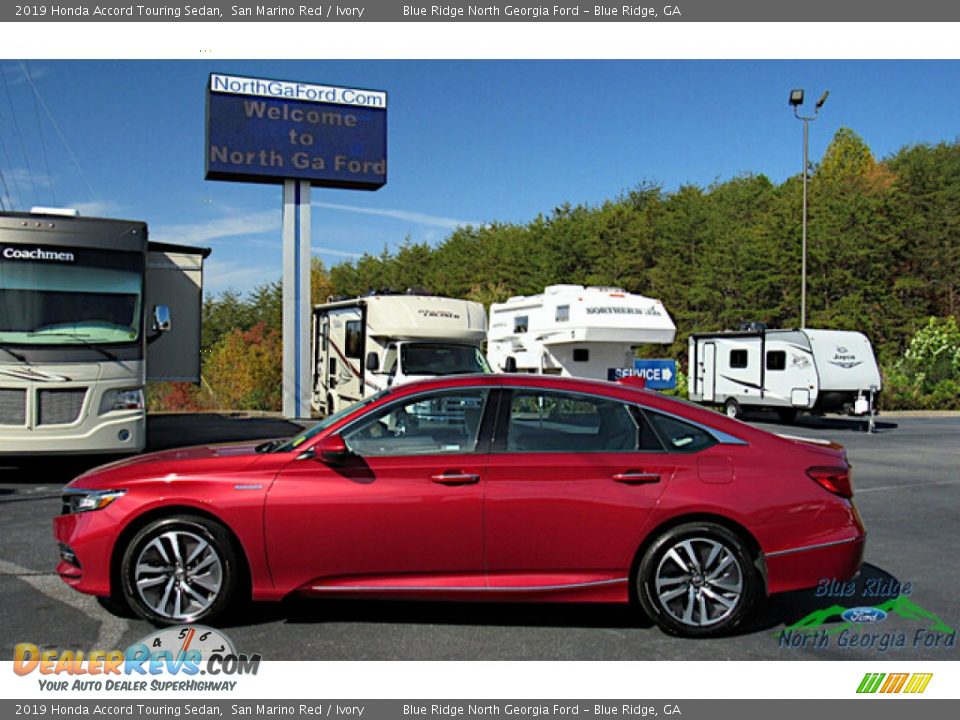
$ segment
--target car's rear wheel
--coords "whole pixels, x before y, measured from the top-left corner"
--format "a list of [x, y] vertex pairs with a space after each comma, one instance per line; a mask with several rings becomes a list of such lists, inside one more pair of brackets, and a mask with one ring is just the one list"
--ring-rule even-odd
[[709, 522], [691, 522], [672, 528], [659, 537], [644, 554], [637, 573], [637, 591], [642, 606], [651, 619], [667, 633], [690, 637], [706, 637], [730, 633], [743, 623], [756, 599], [760, 583], [748, 548], [736, 534], [721, 525]]
[[124, 598], [138, 615], [156, 624], [213, 623], [224, 617], [237, 593], [240, 577], [239, 559], [226, 529], [218, 523], [203, 517], [188, 515], [178, 515], [151, 521], [135, 535], [124, 552], [121, 568], [121, 575]]

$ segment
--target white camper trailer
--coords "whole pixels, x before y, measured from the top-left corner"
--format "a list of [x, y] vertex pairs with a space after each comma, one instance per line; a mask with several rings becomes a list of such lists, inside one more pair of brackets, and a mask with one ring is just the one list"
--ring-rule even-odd
[[372, 293], [363, 297], [317, 305], [313, 312], [313, 408], [320, 412], [333, 413], [386, 387], [429, 377], [456, 374], [490, 372], [480, 347], [486, 336], [487, 327], [484, 309], [480, 303], [443, 297], [409, 294]]
[[724, 406], [727, 416], [738, 417], [744, 408], [772, 408], [786, 421], [792, 420], [800, 410], [817, 413], [836, 412], [860, 415], [869, 413], [881, 386], [880, 372], [869, 339], [859, 332], [815, 329], [774, 330], [760, 327], [755, 329], [695, 334], [689, 338], [688, 392], [690, 400], [708, 405]]
[[607, 380], [612, 370], [633, 367], [633, 347], [645, 344], [668, 344], [673, 342], [676, 330], [674, 323], [660, 301], [615, 288], [574, 285], [555, 285], [546, 287], [543, 294], [532, 296], [519, 296], [491, 306], [487, 356], [495, 370], [580, 377]]

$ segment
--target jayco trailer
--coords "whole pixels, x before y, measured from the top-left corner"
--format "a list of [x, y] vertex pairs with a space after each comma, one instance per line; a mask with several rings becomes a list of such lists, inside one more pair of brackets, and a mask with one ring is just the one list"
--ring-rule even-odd
[[646, 344], [668, 344], [673, 342], [676, 328], [661, 301], [614, 288], [573, 285], [554, 285], [546, 287], [543, 294], [531, 296], [517, 296], [491, 306], [487, 356], [495, 370], [571, 376], [607, 380], [610, 370], [633, 367], [633, 347]]
[[423, 295], [378, 293], [363, 297], [315, 306], [313, 316], [313, 408], [330, 414], [386, 387], [428, 377], [452, 374], [490, 372], [480, 347], [486, 336], [486, 317], [482, 304], [470, 301]]
[[837, 412], [860, 415], [868, 413], [881, 387], [881, 378], [872, 347], [866, 336], [858, 332], [815, 329], [776, 330], [762, 329], [695, 334], [689, 338], [688, 392], [690, 400], [708, 405], [723, 406], [728, 416], [736, 417], [747, 407], [775, 409], [784, 420], [792, 420], [798, 411]]
[[203, 260], [210, 250], [168, 244], [148, 242], [145, 222], [78, 217], [74, 211], [38, 209], [31, 213], [0, 213], [0, 455], [139, 452], [145, 447], [146, 425], [144, 389], [146, 380], [198, 381]]

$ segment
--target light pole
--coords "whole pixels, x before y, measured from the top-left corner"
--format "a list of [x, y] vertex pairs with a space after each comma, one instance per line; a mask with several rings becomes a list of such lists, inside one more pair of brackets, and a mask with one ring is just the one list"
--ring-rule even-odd
[[812, 116], [800, 116], [799, 107], [804, 103], [804, 89], [795, 89], [790, 91], [789, 102], [793, 109], [796, 118], [803, 121], [803, 198], [802, 221], [802, 257], [801, 312], [801, 328], [806, 328], [807, 261], [807, 218], [808, 196], [808, 171], [809, 165], [808, 154], [809, 122], [816, 120], [820, 110], [826, 101], [830, 91], [824, 91], [820, 98], [817, 102]]

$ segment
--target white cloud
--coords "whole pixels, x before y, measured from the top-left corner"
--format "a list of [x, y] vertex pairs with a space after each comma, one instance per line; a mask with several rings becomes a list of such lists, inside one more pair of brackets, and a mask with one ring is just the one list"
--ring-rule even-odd
[[385, 217], [403, 221], [412, 222], [417, 224], [438, 227], [453, 230], [461, 226], [470, 225], [477, 226], [485, 224], [479, 221], [457, 219], [398, 209], [365, 207], [315, 201], [311, 203], [313, 207]]
[[226, 289], [234, 289], [245, 293], [255, 286], [277, 278], [267, 277], [263, 267], [243, 265], [237, 262], [217, 260], [213, 254], [205, 263], [204, 270], [204, 292], [215, 295]]
[[345, 258], [356, 259], [363, 257], [363, 253], [352, 252], [321, 246], [319, 247], [312, 247], [312, 254], [317, 255], [333, 256]]
[[277, 211], [262, 211], [221, 217], [195, 223], [174, 225], [160, 225], [151, 227], [151, 238], [156, 241], [183, 244], [209, 243], [224, 238], [258, 234], [270, 232], [278, 232], [280, 228], [280, 217]]
[[111, 201], [95, 201], [69, 203], [67, 207], [78, 210], [81, 216], [92, 217], [108, 217], [117, 216], [120, 212], [119, 205]]

